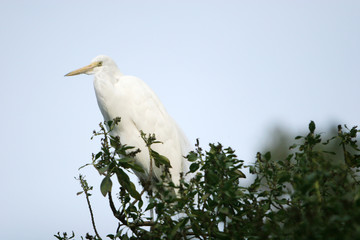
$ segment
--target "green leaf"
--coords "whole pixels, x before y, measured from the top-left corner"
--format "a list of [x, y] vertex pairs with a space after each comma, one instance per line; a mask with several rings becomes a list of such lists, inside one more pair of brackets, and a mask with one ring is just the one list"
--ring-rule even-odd
[[123, 187], [128, 191], [130, 195], [136, 199], [140, 199], [140, 195], [137, 191], [135, 186], [130, 180], [128, 176], [122, 169], [118, 168], [116, 168], [115, 171], [119, 184]]
[[190, 166], [190, 172], [194, 173], [194, 172], [198, 170], [199, 166], [199, 163], [192, 163]]
[[147, 211], [154, 208], [155, 206], [155, 204], [153, 203], [149, 203], [146, 209], [144, 210]]
[[170, 160], [166, 157], [162, 155], [158, 155], [160, 156], [160, 159], [158, 160], [162, 161], [160, 162], [166, 166], [171, 167]]
[[131, 169], [134, 170], [138, 172], [144, 173], [145, 172], [144, 169], [139, 165], [134, 163], [132, 164], [131, 165]]
[[96, 160], [102, 156], [102, 152], [98, 152], [95, 156], [95, 160]]
[[117, 138], [111, 137], [110, 140], [110, 144], [113, 148], [117, 148], [119, 146], [119, 142]]
[[118, 162], [122, 163], [133, 162], [135, 161], [134, 158], [129, 157], [126, 157], [118, 159]]
[[126, 150], [133, 149], [136, 147], [125, 145], [123, 145], [122, 149]]
[[290, 146], [289, 149], [289, 150], [294, 149], [298, 146], [298, 144], [294, 144]]
[[111, 238], [109, 239], [114, 239], [115, 236], [113, 234], [109, 234], [105, 237]]
[[135, 159], [130, 157], [126, 157], [124, 158], [118, 159], [119, 164], [120, 162], [121, 167], [126, 168], [131, 168], [131, 169], [136, 171], [139, 172], [144, 173], [144, 169], [139, 165], [135, 163]]
[[110, 127], [112, 125], [113, 121], [111, 120], [107, 121], [106, 124]]
[[229, 209], [227, 208], [221, 208], [220, 207], [219, 212], [226, 215], [229, 215]]
[[129, 186], [128, 191], [130, 195], [136, 199], [140, 199], [141, 197], [137, 190], [136, 189], [135, 185], [131, 182], [129, 182]]
[[130, 180], [127, 174], [122, 170], [118, 168], [114, 170], [116, 171], [115, 172], [117, 176], [119, 183], [122, 185], [123, 182], [127, 182], [130, 181]]
[[243, 172], [239, 170], [235, 170], [235, 174], [236, 172], [239, 176], [239, 178], [246, 178], [246, 176]]
[[257, 168], [255, 166], [251, 165], [247, 166], [249, 167], [249, 171], [252, 175], [253, 174], [257, 173]]
[[266, 160], [270, 160], [271, 158], [271, 152], [266, 152], [264, 155], [264, 156]]
[[325, 153], [333, 155], [336, 155], [336, 153], [332, 151], [322, 151]]
[[198, 158], [197, 152], [196, 154], [194, 151], [192, 151], [185, 157], [189, 160], [187, 161], [193, 162], [197, 160]]
[[311, 121], [309, 125], [309, 129], [311, 133], [314, 133], [316, 127], [314, 121]]
[[98, 169], [99, 174], [103, 174], [108, 170], [109, 166], [106, 166], [100, 169]]
[[284, 172], [280, 172], [278, 175], [279, 179], [278, 178], [278, 183], [281, 184], [285, 182], [288, 182], [289, 181], [291, 177], [289, 173], [286, 171], [282, 171]]
[[154, 158], [155, 164], [157, 167], [160, 167], [160, 165], [164, 165], [168, 167], [171, 167], [170, 160], [166, 157], [151, 149], [151, 156]]
[[143, 201], [140, 199], [138, 202], [138, 207], [140, 210], [143, 205]]
[[183, 219], [176, 224], [172, 229], [168, 237], [168, 239], [173, 239], [175, 237], [177, 230], [181, 227], [185, 226], [186, 222], [187, 224], [188, 218], [185, 218]]
[[81, 169], [90, 165], [94, 165], [92, 164], [88, 163], [90, 164], [86, 164], [80, 167], [78, 170], [82, 170]]
[[104, 198], [108, 192], [111, 192], [112, 184], [112, 180], [111, 182], [110, 176], [106, 176], [102, 181], [100, 187], [101, 193], [103, 194]]

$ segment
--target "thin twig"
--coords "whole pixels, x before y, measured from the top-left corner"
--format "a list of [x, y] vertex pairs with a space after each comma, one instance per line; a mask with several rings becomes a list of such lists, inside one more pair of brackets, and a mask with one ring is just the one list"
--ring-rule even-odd
[[85, 188], [83, 188], [85, 193], [86, 198], [90, 213], [91, 217], [92, 225], [95, 233], [98, 238], [101, 239], [101, 238], [97, 231], [94, 218], [92, 209], [91, 204], [89, 199], [89, 195], [87, 189]]

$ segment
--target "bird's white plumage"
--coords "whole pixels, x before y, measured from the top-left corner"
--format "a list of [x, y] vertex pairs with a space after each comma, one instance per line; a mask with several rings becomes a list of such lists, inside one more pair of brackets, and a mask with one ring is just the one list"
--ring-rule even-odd
[[[116, 117], [121, 117], [121, 121], [117, 127], [113, 130], [112, 134], [120, 137], [121, 143], [139, 148], [142, 151], [136, 155], [135, 160], [145, 171], [145, 173], [134, 172], [142, 180], [146, 180], [150, 170], [150, 165], [149, 154], [145, 144], [140, 135], [140, 130], [146, 133], [155, 133], [157, 139], [164, 144], [153, 144], [152, 149], [169, 158], [171, 165], [170, 172], [174, 183], [179, 184], [180, 174], [184, 169], [184, 156], [189, 152], [189, 145], [185, 136], [176, 123], [167, 112], [157, 96], [144, 81], [134, 76], [126, 76], [122, 74], [112, 59], [106, 56], [102, 55], [93, 59], [91, 64], [83, 68], [74, 71], [68, 74], [68, 76], [84, 73], [89, 74], [94, 74], [94, 86], [98, 104], [105, 121], [114, 119]], [[153, 173], [156, 178], [160, 180], [162, 170], [153, 165]]]

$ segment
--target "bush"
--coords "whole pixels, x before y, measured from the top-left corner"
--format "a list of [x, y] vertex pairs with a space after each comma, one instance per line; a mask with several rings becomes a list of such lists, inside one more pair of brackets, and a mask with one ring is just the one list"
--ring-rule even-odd
[[[190, 163], [191, 180], [187, 181], [182, 180], [179, 187], [168, 181], [166, 170], [161, 182], [156, 183], [158, 190], [150, 194], [148, 203], [144, 206], [145, 189], [139, 193], [129, 179], [127, 170], [141, 171], [133, 159], [137, 152], [134, 148], [120, 144], [119, 139], [109, 135], [102, 124], [96, 135], [102, 136], [101, 151], [93, 155], [92, 164], [103, 177], [100, 192], [109, 199], [109, 205], [119, 226], [114, 233], [107, 235], [107, 239], [280, 239], [360, 239], [360, 194], [358, 170], [360, 166], [360, 151], [356, 139], [358, 131], [356, 127], [350, 128], [338, 126], [338, 135], [323, 142], [321, 135], [315, 132], [315, 122], [310, 122], [307, 136], [295, 137], [297, 143], [290, 146], [291, 152], [285, 159], [273, 159], [270, 152], [263, 154], [258, 153], [256, 163], [245, 167], [242, 160], [237, 159], [235, 151], [230, 148], [225, 148], [220, 144], [210, 144], [209, 151], [204, 151], [197, 142], [195, 151], [190, 152], [187, 158]], [[168, 168], [168, 160], [151, 149], [152, 145], [158, 143], [153, 135], [141, 134], [147, 145], [153, 163]], [[88, 203], [94, 228], [95, 236], [87, 234], [86, 239], [101, 239], [96, 229], [89, 199], [91, 189], [84, 178], [79, 177], [83, 191]], [[246, 188], [238, 185], [245, 176], [242, 172], [243, 168], [250, 168], [250, 172], [256, 176], [254, 182]], [[116, 201], [112, 198], [112, 176], [115, 176], [120, 185]], [[65, 233], [54, 235], [59, 240], [75, 239], [74, 234], [70, 237]], [[148, 212], [155, 211], [154, 218], [150, 220]], [[108, 123], [110, 130], [119, 120]], [[338, 150], [333, 147], [341, 149], [341, 155], [337, 154]], [[178, 193], [174, 195], [174, 187]]]

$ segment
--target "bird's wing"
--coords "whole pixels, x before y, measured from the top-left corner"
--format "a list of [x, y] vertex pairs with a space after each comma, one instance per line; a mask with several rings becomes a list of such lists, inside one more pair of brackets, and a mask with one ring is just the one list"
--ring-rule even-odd
[[130, 76], [123, 76], [121, 80], [121, 86], [117, 87], [121, 89], [121, 98], [118, 100], [122, 102], [127, 106], [123, 106], [121, 110], [126, 111], [125, 115], [131, 119], [138, 129], [143, 131], [146, 133], [157, 133], [161, 135], [165, 135], [169, 133], [165, 131], [175, 130], [172, 121], [172, 120], [166, 111], [163, 105], [155, 94], [145, 82], [138, 78]]
[[[137, 147], [145, 145], [140, 137], [139, 131], [141, 130], [147, 134], [150, 133], [155, 133], [157, 140], [163, 142], [163, 144], [156, 144], [151, 147], [156, 151], [170, 159], [172, 167], [171, 172], [177, 175], [179, 174], [177, 173], [183, 171], [183, 146], [187, 141], [185, 136], [175, 122], [166, 111], [156, 94], [152, 91], [148, 85], [138, 78], [129, 76], [123, 76], [120, 82], [122, 86], [118, 86], [122, 91], [121, 101], [126, 102], [127, 106], [122, 110], [126, 110], [126, 117], [125, 121], [128, 121], [125, 127], [134, 128], [130, 130], [125, 130], [129, 133], [124, 137], [131, 141], [126, 141], [126, 144], [135, 143]], [[160, 177], [161, 172], [159, 171], [154, 173]], [[135, 140], [134, 136], [134, 132], [135, 128], [137, 132]], [[178, 180], [173, 178], [174, 182]], [[140, 157], [145, 157], [144, 155]]]

